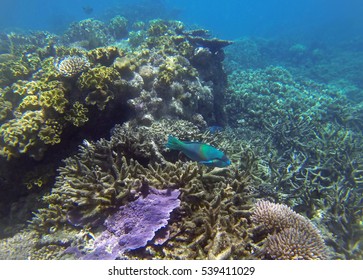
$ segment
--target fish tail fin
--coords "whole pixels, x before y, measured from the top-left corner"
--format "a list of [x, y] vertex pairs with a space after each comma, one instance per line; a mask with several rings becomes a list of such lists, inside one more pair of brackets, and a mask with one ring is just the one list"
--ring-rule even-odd
[[166, 147], [170, 149], [179, 150], [183, 149], [183, 145], [184, 143], [182, 141], [175, 137], [171, 135], [168, 136], [168, 141], [166, 145]]

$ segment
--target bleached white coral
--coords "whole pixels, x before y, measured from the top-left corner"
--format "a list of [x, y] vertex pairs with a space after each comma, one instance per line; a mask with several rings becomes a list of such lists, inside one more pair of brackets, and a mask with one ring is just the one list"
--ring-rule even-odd
[[82, 56], [67, 56], [61, 60], [55, 65], [58, 70], [63, 76], [68, 77], [72, 77], [82, 72], [88, 68], [90, 67], [90, 63], [88, 59], [86, 57]]

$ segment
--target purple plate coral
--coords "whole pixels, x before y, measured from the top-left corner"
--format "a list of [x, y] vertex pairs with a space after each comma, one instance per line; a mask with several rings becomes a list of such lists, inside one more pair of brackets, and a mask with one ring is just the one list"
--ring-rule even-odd
[[123, 253], [132, 250], [143, 247], [154, 238], [156, 231], [166, 226], [170, 217], [170, 213], [176, 208], [180, 206], [180, 201], [178, 197], [181, 191], [177, 190], [160, 190], [149, 187], [147, 196], [141, 196], [136, 200], [124, 206], [121, 206], [117, 212], [107, 218], [105, 222], [106, 230], [95, 241], [94, 246], [95, 250], [82, 258], [88, 260], [95, 259], [110, 260], [115, 259]]

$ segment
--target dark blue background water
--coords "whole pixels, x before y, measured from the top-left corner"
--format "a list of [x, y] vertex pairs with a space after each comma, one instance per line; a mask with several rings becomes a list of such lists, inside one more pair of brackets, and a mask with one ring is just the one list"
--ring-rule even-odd
[[[108, 17], [106, 11], [113, 7], [127, 4], [132, 5], [139, 5], [141, 1], [144, 8], [149, 8], [152, 14], [158, 14], [162, 17], [174, 17], [190, 24], [197, 24], [212, 31], [215, 35], [228, 39], [233, 39], [243, 36], [262, 36], [266, 37], [289, 36], [311, 39], [335, 39], [340, 40], [355, 37], [363, 34], [363, 0], [226, 0], [222, 1], [218, 0], [148, 0], [144, 1], [118, 0], [65, 0], [61, 1], [45, 0], [0, 0], [1, 5], [0, 14], [0, 28], [7, 31], [19, 28], [45, 30], [53, 32], [62, 32], [70, 22], [92, 17], [104, 20]], [[85, 14], [82, 8], [87, 5], [93, 8], [93, 13]], [[165, 6], [165, 10], [159, 8]]]

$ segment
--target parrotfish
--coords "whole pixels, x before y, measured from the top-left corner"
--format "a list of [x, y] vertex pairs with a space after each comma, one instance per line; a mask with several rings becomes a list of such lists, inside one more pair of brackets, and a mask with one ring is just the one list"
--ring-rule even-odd
[[166, 147], [170, 149], [177, 150], [181, 151], [183, 153], [189, 158], [202, 164], [213, 167], [224, 167], [228, 166], [232, 163], [223, 152], [212, 146], [204, 143], [194, 142], [184, 142], [170, 135], [167, 142]]

